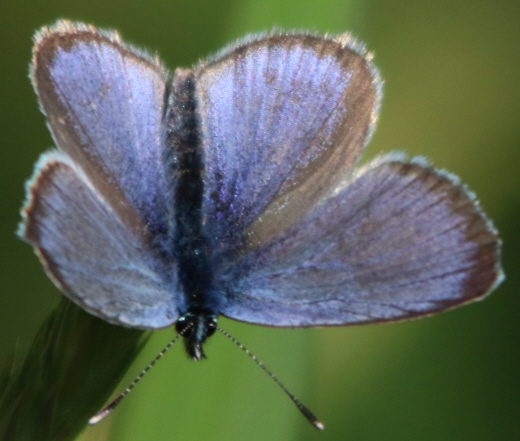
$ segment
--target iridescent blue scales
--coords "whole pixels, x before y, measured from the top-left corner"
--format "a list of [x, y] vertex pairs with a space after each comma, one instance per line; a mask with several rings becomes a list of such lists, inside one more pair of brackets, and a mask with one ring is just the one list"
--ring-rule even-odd
[[203, 357], [202, 346], [219, 315], [250, 323], [286, 327], [342, 325], [393, 321], [430, 315], [483, 297], [502, 281], [499, 237], [471, 192], [452, 175], [432, 168], [424, 159], [408, 160], [401, 154], [383, 156], [362, 167], [356, 165], [374, 129], [381, 97], [381, 81], [368, 53], [348, 35], [333, 37], [278, 32], [249, 37], [190, 70], [177, 70], [171, 75], [155, 58], [122, 43], [118, 35], [81, 24], [62, 21], [36, 34], [32, 70], [33, 83], [58, 150], [43, 154], [28, 185], [19, 235], [33, 246], [50, 278], [65, 295], [95, 316], [123, 326], [152, 329], [188, 323], [192, 330], [186, 333], [188, 354], [195, 358]]

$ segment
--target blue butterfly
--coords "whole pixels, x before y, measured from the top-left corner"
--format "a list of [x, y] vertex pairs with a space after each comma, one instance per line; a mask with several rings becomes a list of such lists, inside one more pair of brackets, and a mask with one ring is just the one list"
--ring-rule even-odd
[[66, 296], [92, 314], [114, 324], [141, 329], [157, 329], [175, 325], [191, 358], [202, 359], [204, 342], [215, 330], [218, 315], [254, 324], [281, 327], [339, 326], [402, 320], [433, 314], [483, 297], [503, 281], [498, 233], [481, 209], [475, 197], [454, 175], [432, 168], [423, 158], [408, 160], [401, 154], [384, 155], [361, 167], [356, 165], [375, 128], [383, 85], [369, 53], [349, 35], [322, 37], [301, 33], [274, 33], [248, 37], [189, 70], [178, 69], [172, 74], [154, 57], [122, 43], [118, 34], [63, 20], [36, 33], [31, 78], [57, 148], [42, 155], [28, 184], [18, 235], [34, 247], [49, 277]]

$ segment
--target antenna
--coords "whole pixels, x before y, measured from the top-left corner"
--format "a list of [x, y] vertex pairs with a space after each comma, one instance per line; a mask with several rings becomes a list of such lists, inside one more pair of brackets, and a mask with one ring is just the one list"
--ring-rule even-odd
[[173, 345], [180, 337], [178, 333], [165, 347], [156, 357], [134, 380], [119, 396], [106, 406], [99, 412], [95, 415], [89, 419], [88, 424], [93, 425], [97, 424], [110, 414], [118, 405], [122, 401], [125, 396], [129, 394], [136, 385], [143, 377], [157, 362]]
[[[211, 325], [217, 330], [225, 336], [249, 356], [263, 371], [267, 373], [286, 394], [296, 406], [306, 419], [316, 428], [320, 430], [324, 430], [324, 425], [313, 415], [311, 411], [298, 400], [284, 385], [259, 359], [237, 340], [221, 328], [215, 325]], [[89, 419], [88, 424], [93, 425], [97, 424], [110, 414], [119, 404], [133, 389], [136, 385], [144, 376], [164, 355], [179, 339], [188, 328], [173, 338], [155, 358], [134, 380], [120, 395], [95, 415]]]
[[286, 394], [292, 401], [307, 420], [316, 428], [320, 430], [324, 430], [324, 424], [318, 420], [307, 407], [302, 404], [283, 384], [261, 361], [237, 340], [221, 328], [215, 325], [216, 329], [230, 340], [249, 356], [257, 365], [261, 367], [263, 371], [267, 373]]

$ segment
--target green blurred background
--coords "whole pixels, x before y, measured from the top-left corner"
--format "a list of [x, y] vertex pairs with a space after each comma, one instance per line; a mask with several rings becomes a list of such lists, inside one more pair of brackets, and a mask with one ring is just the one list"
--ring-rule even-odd
[[[520, 247], [520, 1], [455, 1], [239, 0], [124, 0], [52, 1], [0, 0], [0, 124], [3, 146], [0, 150], [0, 369], [14, 347], [23, 352], [61, 296], [44, 274], [31, 249], [14, 236], [25, 183], [39, 154], [53, 145], [27, 76], [32, 34], [37, 28], [63, 17], [119, 30], [125, 40], [158, 53], [168, 67], [188, 66], [242, 35], [278, 26], [287, 29], [306, 29], [335, 33], [350, 31], [369, 46], [385, 81], [383, 105], [379, 125], [365, 158], [393, 149], [429, 156], [436, 165], [458, 174], [478, 195], [485, 210], [496, 223], [504, 242], [503, 260], [508, 280], [487, 300], [433, 318], [400, 324], [338, 329], [296, 330], [267, 329], [221, 319], [219, 324], [252, 350], [327, 426], [322, 434], [311, 427], [272, 381], [240, 351], [219, 334], [207, 343], [208, 361], [197, 364], [186, 359], [180, 345], [172, 350], [107, 421], [84, 432], [82, 440], [272, 440], [520, 440]], [[121, 384], [120, 389], [149, 362], [172, 336], [172, 330], [156, 332]]]

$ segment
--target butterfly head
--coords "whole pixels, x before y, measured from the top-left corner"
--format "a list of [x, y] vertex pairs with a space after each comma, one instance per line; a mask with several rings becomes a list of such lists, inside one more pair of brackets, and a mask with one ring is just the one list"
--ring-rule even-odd
[[188, 356], [194, 360], [201, 360], [202, 358], [206, 358], [202, 347], [207, 338], [214, 334], [216, 330], [217, 320], [216, 315], [205, 313], [206, 312], [192, 313], [189, 312], [185, 314], [176, 322], [175, 326], [178, 333], [184, 338], [185, 348]]

